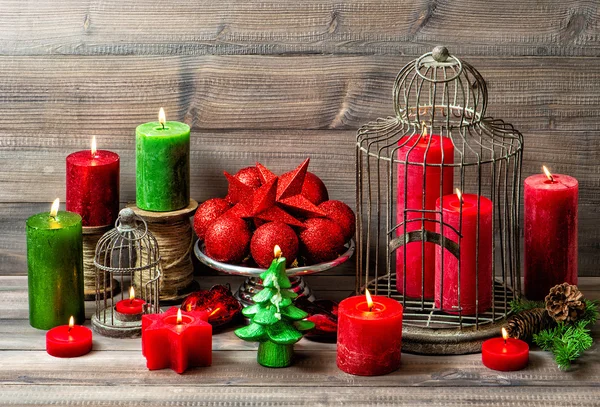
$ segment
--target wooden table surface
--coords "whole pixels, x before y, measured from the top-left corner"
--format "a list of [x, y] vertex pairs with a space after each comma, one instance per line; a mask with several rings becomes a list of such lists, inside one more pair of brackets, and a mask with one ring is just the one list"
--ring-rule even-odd
[[[402, 368], [391, 374], [379, 377], [356, 377], [340, 371], [335, 364], [336, 344], [315, 343], [304, 339], [296, 345], [296, 364], [286, 369], [267, 369], [256, 364], [256, 345], [236, 339], [231, 328], [213, 335], [213, 366], [208, 368], [194, 368], [179, 376], [171, 370], [147, 371], [141, 352], [139, 339], [113, 339], [95, 335], [93, 351], [84, 357], [60, 360], [45, 353], [45, 332], [31, 328], [28, 322], [27, 285], [26, 276], [0, 276], [0, 404], [21, 405], [177, 405], [237, 406], [322, 405], [407, 405], [450, 406], [461, 405], [596, 406], [600, 405], [600, 357], [597, 344], [568, 372], [560, 372], [548, 353], [537, 350], [531, 352], [529, 368], [516, 372], [496, 372], [483, 367], [480, 354], [460, 356], [427, 356], [402, 354]], [[600, 298], [600, 278], [581, 278], [580, 287], [588, 298]], [[86, 303], [88, 318], [93, 310], [93, 303]], [[593, 333], [597, 340], [600, 336], [598, 325]]]

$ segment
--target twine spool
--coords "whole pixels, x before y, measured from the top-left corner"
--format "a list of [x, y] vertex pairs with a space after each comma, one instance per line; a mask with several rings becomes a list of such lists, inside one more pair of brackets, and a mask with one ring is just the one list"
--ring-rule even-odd
[[[104, 233], [111, 229], [112, 225], [102, 226], [82, 227], [83, 243], [84, 296], [85, 301], [91, 301], [95, 300], [96, 290], [96, 270], [94, 263], [95, 252], [97, 243]], [[104, 282], [100, 281], [100, 295], [102, 296], [107, 294], [110, 298], [110, 285], [108, 281]], [[113, 279], [113, 290], [112, 294], [115, 295], [120, 292], [120, 284], [117, 280]]]
[[[153, 212], [142, 210], [134, 204], [129, 204], [128, 207], [132, 208], [136, 214], [143, 218], [147, 223], [148, 229], [154, 236], [158, 243], [161, 258], [160, 301], [176, 301], [181, 299], [198, 288], [193, 276], [194, 269], [191, 257], [193, 250], [194, 236], [189, 217], [194, 214], [198, 206], [197, 201], [191, 199], [188, 207], [176, 211], [164, 212]], [[134, 276], [133, 280], [134, 286], [139, 277]]]

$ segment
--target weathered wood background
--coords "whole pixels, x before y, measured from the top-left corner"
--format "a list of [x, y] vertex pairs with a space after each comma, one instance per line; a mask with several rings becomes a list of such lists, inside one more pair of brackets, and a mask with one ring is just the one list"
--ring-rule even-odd
[[[366, 121], [392, 113], [391, 90], [394, 77], [404, 64], [440, 43], [448, 46], [451, 52], [475, 65], [489, 82], [490, 113], [515, 124], [525, 135], [524, 177], [538, 172], [544, 162], [554, 171], [571, 174], [580, 180], [580, 275], [600, 277], [600, 63], [600, 35], [598, 2], [579, 0], [526, 1], [508, 0], [488, 1], [372, 0], [350, 1], [307, 0], [293, 1], [175, 1], [143, 0], [132, 2], [113, 0], [0, 0], [0, 274], [26, 274], [24, 222], [29, 215], [48, 208], [55, 196], [65, 197], [65, 156], [88, 146], [92, 134], [97, 136], [100, 148], [112, 149], [122, 155], [122, 202], [134, 200], [134, 127], [155, 118], [159, 107], [164, 105], [169, 117], [192, 124], [192, 196], [200, 201], [226, 193], [226, 183], [221, 170], [233, 171], [259, 160], [277, 172], [287, 170], [310, 155], [311, 169], [326, 181], [332, 198], [354, 203], [353, 142], [356, 129]], [[351, 265], [336, 273], [352, 275]]]

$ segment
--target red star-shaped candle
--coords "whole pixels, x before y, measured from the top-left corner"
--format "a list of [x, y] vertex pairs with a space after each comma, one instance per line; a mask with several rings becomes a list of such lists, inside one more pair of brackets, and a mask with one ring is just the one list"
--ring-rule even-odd
[[210, 366], [212, 362], [212, 327], [208, 322], [208, 312], [198, 311], [182, 312], [178, 307], [173, 307], [161, 314], [147, 314], [142, 316], [142, 354], [147, 358], [147, 366], [149, 370], [154, 370], [170, 368], [181, 375], [188, 367], [199, 367]]

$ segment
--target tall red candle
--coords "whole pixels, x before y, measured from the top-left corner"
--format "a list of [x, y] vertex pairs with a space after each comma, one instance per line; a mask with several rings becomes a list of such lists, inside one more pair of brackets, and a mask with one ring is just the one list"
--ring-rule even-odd
[[529, 359], [529, 345], [525, 342], [521, 340], [513, 338], [509, 338], [506, 330], [502, 327], [502, 338], [493, 338], [486, 341], [482, 344], [482, 361], [485, 366], [491, 369], [501, 371], [514, 371], [523, 369], [527, 366]]
[[[460, 245], [460, 273], [458, 259], [445, 248], [442, 260], [442, 246], [436, 246], [435, 263], [435, 307], [449, 313], [458, 314], [461, 309], [464, 316], [484, 312], [491, 307], [492, 299], [492, 253], [493, 235], [492, 226], [493, 206], [491, 201], [485, 197], [472, 194], [464, 194], [461, 199], [457, 194], [443, 196], [436, 203], [436, 209], [440, 211], [440, 200], [443, 214], [444, 229], [440, 232], [440, 225], [436, 224], [436, 231], [445, 237]], [[452, 227], [463, 235], [460, 239]], [[459, 220], [462, 207], [462, 222]], [[442, 215], [438, 213], [436, 218], [440, 219]], [[477, 230], [477, 222], [479, 218], [479, 225]], [[476, 252], [478, 246], [478, 259]]]
[[525, 267], [524, 280], [525, 296], [531, 300], [543, 300], [553, 286], [565, 282], [576, 285], [578, 280], [578, 181], [574, 178], [566, 175], [546, 173], [548, 175], [540, 174], [532, 175], [524, 180], [524, 212], [525, 216], [524, 227], [524, 261]]
[[95, 150], [95, 138], [91, 150], [75, 152], [66, 157], [66, 210], [74, 212], [82, 216], [82, 226], [103, 226], [113, 224], [118, 216], [119, 204], [119, 170], [120, 160], [118, 154], [104, 150]]
[[401, 361], [402, 323], [403, 309], [401, 304], [396, 300], [382, 296], [372, 296], [373, 305], [370, 307], [365, 296], [354, 296], [344, 300], [339, 304], [338, 313], [337, 358], [337, 366], [346, 373], [365, 376], [383, 375], [398, 369]]
[[[401, 224], [404, 220], [404, 210], [435, 210], [436, 200], [442, 195], [451, 194], [453, 186], [453, 167], [444, 167], [443, 172], [441, 166], [430, 166], [416, 165], [421, 163], [434, 164], [452, 164], [454, 160], [454, 146], [449, 138], [436, 135], [417, 134], [409, 136], [405, 136], [399, 141], [398, 160], [411, 163], [407, 165], [402, 163], [398, 165], [397, 223]], [[396, 287], [398, 292], [414, 298], [432, 298], [434, 293], [434, 283], [435, 267], [434, 256], [435, 244], [427, 242], [412, 242], [398, 248], [396, 252]], [[434, 212], [428, 213], [408, 211], [406, 215], [406, 233], [422, 229], [422, 221], [409, 221], [422, 218], [435, 219]], [[424, 221], [425, 230], [435, 231], [435, 223]], [[397, 235], [403, 235], [405, 226], [400, 226], [397, 230]], [[406, 291], [404, 287], [404, 279], [406, 275]], [[404, 257], [406, 251], [406, 264]]]
[[72, 315], [68, 325], [63, 325], [53, 328], [46, 333], [46, 349], [48, 354], [52, 356], [64, 358], [76, 357], [84, 355], [90, 352], [92, 348], [92, 333], [90, 329], [86, 327], [78, 325], [74, 325], [74, 319]]

